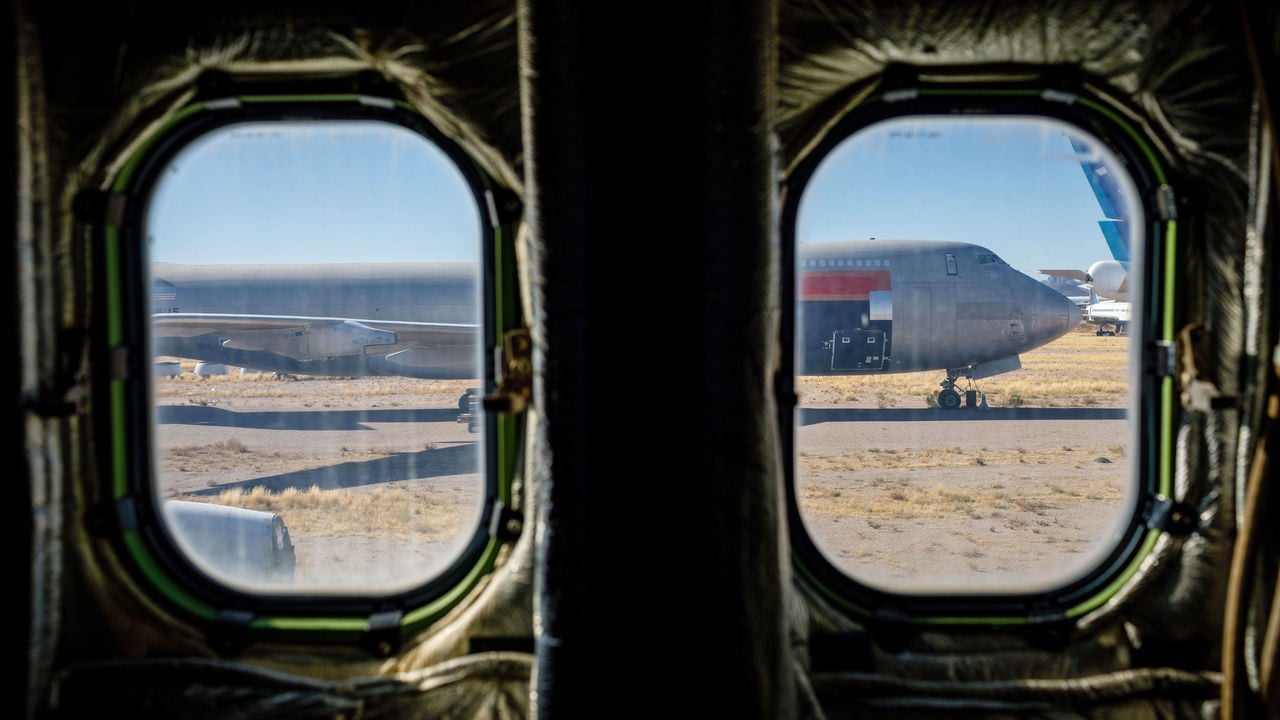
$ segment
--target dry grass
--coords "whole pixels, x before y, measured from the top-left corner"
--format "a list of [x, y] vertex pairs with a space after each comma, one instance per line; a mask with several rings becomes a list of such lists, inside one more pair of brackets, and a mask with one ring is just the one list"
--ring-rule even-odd
[[[1124, 406], [1130, 385], [1127, 373], [1129, 338], [1122, 336], [1097, 337], [1091, 326], [1083, 325], [1058, 340], [1021, 356], [1022, 369], [978, 381], [977, 388], [986, 394], [989, 405], [1000, 407], [1035, 406]], [[796, 378], [801, 405], [857, 403], [879, 407], [918, 407], [937, 394], [942, 376], [940, 370], [886, 375], [810, 376]]]
[[850, 471], [874, 467], [882, 469], [922, 469], [951, 467], [1021, 465], [1031, 466], [1044, 465], [1053, 466], [1074, 465], [1079, 467], [1084, 463], [1105, 464], [1122, 461], [1126, 452], [1122, 445], [1111, 445], [1104, 448], [1083, 448], [1068, 446], [1046, 450], [993, 450], [986, 448], [964, 448], [958, 447], [905, 451], [889, 449], [864, 449], [848, 451], [838, 455], [800, 453], [799, 468], [803, 474], [825, 471]]
[[[972, 423], [962, 413], [917, 423], [879, 421], [820, 423], [801, 429], [796, 460], [796, 497], [808, 534], [834, 564], [861, 581], [905, 592], [1011, 590], [1024, 587], [1048, 587], [1075, 577], [1108, 548], [1132, 495], [1131, 466], [1122, 418], [1064, 424], [1041, 420]], [[1129, 338], [1100, 336], [1083, 326], [1055, 342], [1022, 356], [1022, 369], [976, 382], [991, 407], [1086, 407], [1125, 408], [1129, 406]], [[811, 408], [924, 408], [938, 394], [941, 371], [891, 375], [798, 377], [799, 404]]]
[[464, 530], [461, 526], [464, 516], [470, 519], [471, 506], [465, 506], [458, 496], [410, 494], [406, 488], [377, 488], [364, 492], [345, 490], [321, 490], [314, 486], [305, 490], [290, 488], [275, 494], [259, 486], [247, 492], [229, 490], [213, 497], [181, 496], [174, 499], [201, 501], [279, 514], [288, 518], [290, 533], [297, 536], [376, 537], [394, 541], [441, 542], [454, 539]]
[[[333, 457], [321, 457], [314, 454], [284, 449], [251, 448], [235, 438], [205, 444], [176, 446], [168, 449], [161, 459], [161, 469], [164, 474], [203, 473], [216, 476], [220, 473], [251, 471], [255, 475], [273, 475], [307, 470], [327, 466], [339, 461], [377, 460], [404, 450], [399, 448], [338, 446]], [[427, 445], [423, 449], [430, 450], [433, 446]]]
[[911, 475], [910, 471], [882, 471], [858, 478], [840, 477], [805, 478], [797, 488], [803, 524], [822, 552], [838, 567], [860, 581], [901, 592], [1015, 592], [1051, 588], [1075, 578], [1113, 548], [1118, 526], [1124, 524], [1128, 482], [1110, 475], [994, 472], [977, 478], [952, 468]]
[[1045, 515], [1070, 503], [1085, 500], [1116, 504], [1123, 499], [1123, 489], [1110, 477], [1096, 477], [1084, 482], [1073, 482], [1070, 487], [1054, 482], [1038, 482], [1031, 478], [1014, 486], [1010, 483], [1000, 482], [978, 487], [935, 484], [924, 487], [903, 478], [890, 479], [879, 477], [862, 484], [854, 491], [843, 489], [838, 485], [803, 483], [800, 492], [802, 505], [809, 517], [866, 520], [871, 524], [888, 519], [905, 520], [922, 518], [976, 520], [1000, 516], [1004, 510]]
[[[436, 540], [458, 535], [464, 514], [470, 513], [476, 500], [453, 493], [436, 492], [429, 484], [410, 493], [405, 485], [392, 484], [385, 487], [322, 490], [314, 486], [304, 490], [291, 487], [274, 493], [259, 485], [249, 490], [229, 489], [215, 496], [179, 492], [173, 493], [174, 499], [208, 502], [276, 513], [286, 517], [291, 532], [298, 535], [386, 537], [392, 539]], [[334, 458], [283, 449], [255, 449], [234, 438], [202, 444], [171, 447], [161, 458], [161, 475], [171, 478], [178, 474], [199, 473], [216, 479], [233, 472], [262, 476], [299, 472], [334, 465]], [[403, 451], [395, 448], [336, 447], [337, 462], [377, 460]], [[217, 486], [217, 480], [209, 480], [207, 486]]]
[[344, 378], [317, 376], [278, 375], [274, 373], [242, 373], [239, 368], [229, 367], [227, 374], [203, 376], [194, 373], [195, 361], [161, 357], [157, 360], [179, 361], [183, 370], [180, 375], [155, 378], [155, 394], [158, 399], [186, 399], [187, 403], [203, 405], [216, 404], [224, 398], [266, 398], [284, 400], [293, 399], [306, 400], [321, 395], [331, 398], [343, 398], [444, 393], [459, 396], [468, 389], [477, 385], [476, 380], [429, 380], [392, 376], [373, 378]]

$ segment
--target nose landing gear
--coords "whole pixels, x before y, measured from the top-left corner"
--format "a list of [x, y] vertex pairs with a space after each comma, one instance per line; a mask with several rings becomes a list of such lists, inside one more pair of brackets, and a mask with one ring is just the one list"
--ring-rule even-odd
[[956, 389], [956, 381], [962, 374], [956, 371], [950, 371], [946, 379], [940, 384], [942, 388], [937, 397], [938, 407], [942, 409], [954, 409], [962, 407], [969, 408], [984, 408], [988, 407], [985, 395], [976, 389], [971, 377], [964, 375], [969, 387], [962, 391]]

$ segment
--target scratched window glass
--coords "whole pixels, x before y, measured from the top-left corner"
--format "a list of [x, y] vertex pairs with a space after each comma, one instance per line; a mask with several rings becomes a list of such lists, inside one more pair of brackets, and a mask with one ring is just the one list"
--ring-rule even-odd
[[1032, 117], [910, 117], [878, 122], [845, 139], [818, 165], [803, 189], [796, 216], [795, 369], [798, 394], [795, 435], [795, 493], [805, 531], [828, 562], [867, 587], [904, 594], [1023, 593], [1060, 587], [1094, 569], [1119, 544], [1137, 503], [1136, 400], [1138, 313], [1128, 309], [1141, 295], [1142, 210], [1131, 178], [1102, 142], [1061, 121]]
[[313, 120], [234, 124], [206, 134], [174, 156], [150, 196], [145, 222], [149, 258], [155, 437], [155, 491], [170, 538], [200, 571], [233, 588], [261, 592], [367, 593], [400, 591], [426, 583], [457, 559], [478, 529], [484, 500], [485, 457], [477, 396], [483, 374], [479, 347], [482, 231], [477, 197], [453, 160], [429, 139], [404, 127], [381, 121]]

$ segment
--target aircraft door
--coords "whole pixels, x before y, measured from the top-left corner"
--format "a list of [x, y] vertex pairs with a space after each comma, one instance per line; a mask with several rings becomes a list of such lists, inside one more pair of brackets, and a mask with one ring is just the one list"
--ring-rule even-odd
[[887, 333], [877, 330], [859, 330], [849, 332], [836, 330], [831, 341], [832, 352], [831, 363], [831, 370], [867, 370], [884, 369]]

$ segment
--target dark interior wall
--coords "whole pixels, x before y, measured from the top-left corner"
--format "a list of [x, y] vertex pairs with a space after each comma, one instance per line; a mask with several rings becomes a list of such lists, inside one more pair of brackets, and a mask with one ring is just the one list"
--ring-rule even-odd
[[[157, 712], [158, 698], [187, 680], [124, 671], [113, 680], [91, 669], [94, 663], [162, 656], [196, 661], [218, 655], [200, 636], [139, 598], [116, 565], [99, 555], [89, 510], [104, 492], [92, 431], [106, 413], [86, 401], [89, 373], [87, 348], [93, 325], [90, 245], [74, 224], [75, 192], [99, 186], [140, 129], [189, 93], [203, 70], [294, 73], [363, 80], [370, 75], [395, 84], [432, 120], [449, 130], [490, 174], [516, 194], [522, 191], [514, 7], [505, 3], [435, 3], [415, 10], [392, 3], [358, 7], [284, 3], [180, 9], [153, 2], [83, 6], [75, 3], [7, 3], [6, 41], [17, 40], [14, 98], [22, 109], [13, 114], [19, 182], [8, 198], [18, 202], [19, 228], [12, 287], [20, 337], [15, 349], [24, 371], [15, 408], [26, 429], [19, 459], [33, 461], [18, 474], [30, 477], [30, 501], [10, 506], [19, 539], [30, 541], [30, 551], [14, 553], [14, 574], [30, 580], [31, 620], [12, 646], [25, 664], [30, 693], [12, 697], [32, 713], [49, 702], [60, 677], [63, 707], [83, 707], [100, 688], [115, 686], [114, 707]], [[342, 653], [321, 654], [292, 667], [302, 676], [336, 674], [353, 661]], [[129, 678], [156, 685], [137, 692], [125, 688]], [[372, 667], [368, 657], [356, 652], [356, 667]], [[68, 684], [63, 673], [91, 668]], [[198, 667], [186, 667], [187, 679], [207, 673]]]
[[[1147, 132], [1169, 177], [1178, 217], [1177, 328], [1196, 323], [1217, 355], [1200, 368], [1204, 380], [1240, 402], [1240, 408], [1186, 408], [1179, 430], [1177, 497], [1197, 510], [1200, 526], [1192, 537], [1175, 541], [1125, 595], [1119, 619], [1144, 639], [1135, 663], [1158, 663], [1173, 659], [1193, 667], [1213, 667], [1226, 589], [1218, 570], [1229, 563], [1241, 482], [1236, 458], [1249, 454], [1264, 395], [1266, 368], [1236, 361], [1268, 350], [1248, 328], [1267, 326], [1268, 320], [1240, 294], [1247, 269], [1247, 237], [1262, 230], [1248, 225], [1257, 113], [1246, 29], [1250, 22], [1274, 28], [1274, 13], [1243, 14], [1244, 6], [1177, 1], [1156, 3], [960, 3], [792, 2], [781, 8], [779, 128], [785, 177], [841, 116], [862, 106], [870, 93], [901, 76], [981, 78], [992, 83], [1039, 76], [1049, 83], [1075, 83], [1114, 101], [1129, 120]], [[1092, 633], [1117, 619], [1082, 622]]]
[[[537, 706], [555, 718], [608, 698], [660, 716], [678, 696], [735, 717], [784, 718], [797, 713], [791, 630], [792, 593], [781, 508], [781, 467], [774, 390], [779, 316], [775, 185], [825, 127], [894, 64], [991, 66], [995, 78], [1020, 65], [1078, 64], [1087, 79], [1136, 109], [1178, 177], [1186, 215], [1182, 321], [1204, 323], [1220, 356], [1205, 376], [1240, 406], [1192, 412], [1183, 428], [1179, 486], [1204, 514], [1206, 531], [1179, 557], [1184, 569], [1146, 587], [1126, 621], [1148, 640], [1145, 660], [1198, 668], [1215, 666], [1224, 568], [1234, 530], [1239, 475], [1261, 415], [1272, 321], [1241, 292], [1251, 277], [1268, 298], [1273, 266], [1247, 218], [1268, 201], [1255, 186], [1259, 113], [1250, 89], [1253, 75], [1236, 3], [1038, 3], [710, 2], [694, 8], [644, 8], [625, 14], [599, 4], [562, 1], [413, 3], [244, 3], [197, 9], [156, 2], [82, 4], [13, 2], [15, 20], [0, 48], [34, 87], [5, 86], [12, 152], [0, 157], [21, 181], [4, 206], [19, 239], [10, 293], [23, 331], [10, 390], [24, 432], [14, 471], [32, 476], [27, 502], [8, 503], [15, 575], [30, 580], [30, 620], [11, 639], [33, 693], [7, 699], [19, 712], [42, 700], [51, 671], [70, 662], [127, 656], [170, 641], [154, 628], [137, 627], [137, 645], [120, 646], [121, 626], [146, 616], [102, 616], [81, 583], [79, 547], [63, 542], [80, 523], [91, 426], [73, 405], [85, 334], [85, 250], [68, 225], [66, 188], [87, 181], [78, 168], [140, 115], [142, 102], [173, 97], [195, 68], [309, 57], [374, 66], [424, 98], [423, 111], [456, 130], [481, 163], [527, 201], [526, 277], [537, 356], [533, 473], [544, 496], [537, 559]], [[1271, 67], [1276, 56], [1275, 10], [1255, 17]]]
[[[8, 444], [11, 466], [14, 505], [24, 508], [23, 512], [2, 513], [5, 530], [0, 536], [11, 551], [4, 568], [11, 581], [13, 612], [12, 621], [5, 624], [0, 640], [6, 662], [15, 674], [13, 689], [0, 700], [0, 714], [17, 718], [29, 715], [29, 705], [39, 692], [38, 675], [32, 672], [31, 655], [10, 650], [29, 646], [35, 625], [35, 599], [30, 573], [34, 533], [31, 513], [24, 509], [32, 507], [31, 486], [26, 482], [28, 463], [22, 444], [12, 442]], [[19, 129], [25, 125], [19, 114], [18, 72], [6, 72], [0, 80], [0, 133], [4, 134], [0, 146], [0, 185], [5, 195], [0, 201], [0, 226], [12, 229], [16, 239], [8, 252], [0, 254], [0, 278], [5, 278], [4, 307], [18, 309], [19, 285], [12, 280], [17, 276], [19, 239], [25, 232], [19, 220], [19, 178], [23, 173], [19, 160]], [[19, 410], [23, 405], [23, 377], [18, 370], [21, 363], [20, 344], [8, 343], [0, 366], [3, 370], [4, 401], [11, 418], [26, 420]], [[18, 67], [18, 41], [13, 8], [7, 8], [0, 18], [0, 58], [4, 67]], [[25, 423], [10, 422], [21, 425], [14, 434], [25, 435]]]
[[[531, 70], [525, 79], [530, 221], [543, 305], [533, 313], [543, 369], [539, 391], [549, 455], [541, 572], [538, 709], [553, 717], [575, 717], [590, 704], [627, 696], [627, 711], [651, 717], [668, 711], [673, 700], [718, 716], [778, 718], [794, 716], [784, 610], [787, 582], [780, 507], [780, 482], [772, 397], [777, 321], [773, 184], [777, 171], [772, 139], [775, 16], [769, 2], [714, 2], [680, 9], [646, 6], [619, 15], [614, 8], [536, 1], [522, 5], [523, 51]], [[636, 679], [658, 674], [663, 691], [641, 691]]]
[[[786, 717], [792, 699], [784, 605], [787, 586], [772, 398], [777, 312], [772, 194], [776, 159], [772, 133], [775, 22], [772, 3], [724, 3], [695, 12], [646, 10], [624, 16], [571, 3], [532, 3], [521, 21], [537, 28], [537, 42], [526, 48], [525, 128], [518, 114], [515, 7], [490, 3], [437, 4], [412, 10], [393, 4], [344, 9], [286, 3], [183, 12], [149, 3], [90, 8], [69, 25], [58, 22], [72, 7], [54, 2], [23, 8], [39, 37], [51, 154], [51, 276], [45, 286], [76, 333], [57, 334], [55, 355], [78, 359], [86, 323], [87, 253], [71, 224], [69, 188], [97, 187], [138, 128], [184, 96], [202, 70], [281, 72], [280, 61], [320, 61], [315, 70], [340, 76], [360, 62], [425, 98], [421, 107], [517, 193], [532, 191], [528, 277], [535, 335], [540, 341], [541, 451], [531, 464], [551, 478], [542, 573], [549, 642], [543, 643], [547, 712], [586, 701], [578, 683], [599, 680], [602, 662], [619, 685], [632, 685], [654, 652], [674, 653], [671, 677], [709, 702], [764, 717]], [[69, 563], [47, 586], [64, 610], [55, 624], [65, 660], [163, 652], [200, 656], [211, 652], [178, 626], [147, 626], [148, 607], [104, 588], [100, 568], [83, 566], [88, 553], [81, 514], [94, 497], [88, 417], [71, 417], [60, 431], [63, 453], [79, 471], [48, 479], [74, 491], [49, 505], [78, 543], [56, 549]], [[721, 670], [714, 685], [696, 671], [712, 664]], [[106, 595], [109, 612], [80, 600]], [[675, 421], [677, 433], [657, 433], [654, 428]], [[664, 52], [653, 53], [654, 37], [663, 37]]]

